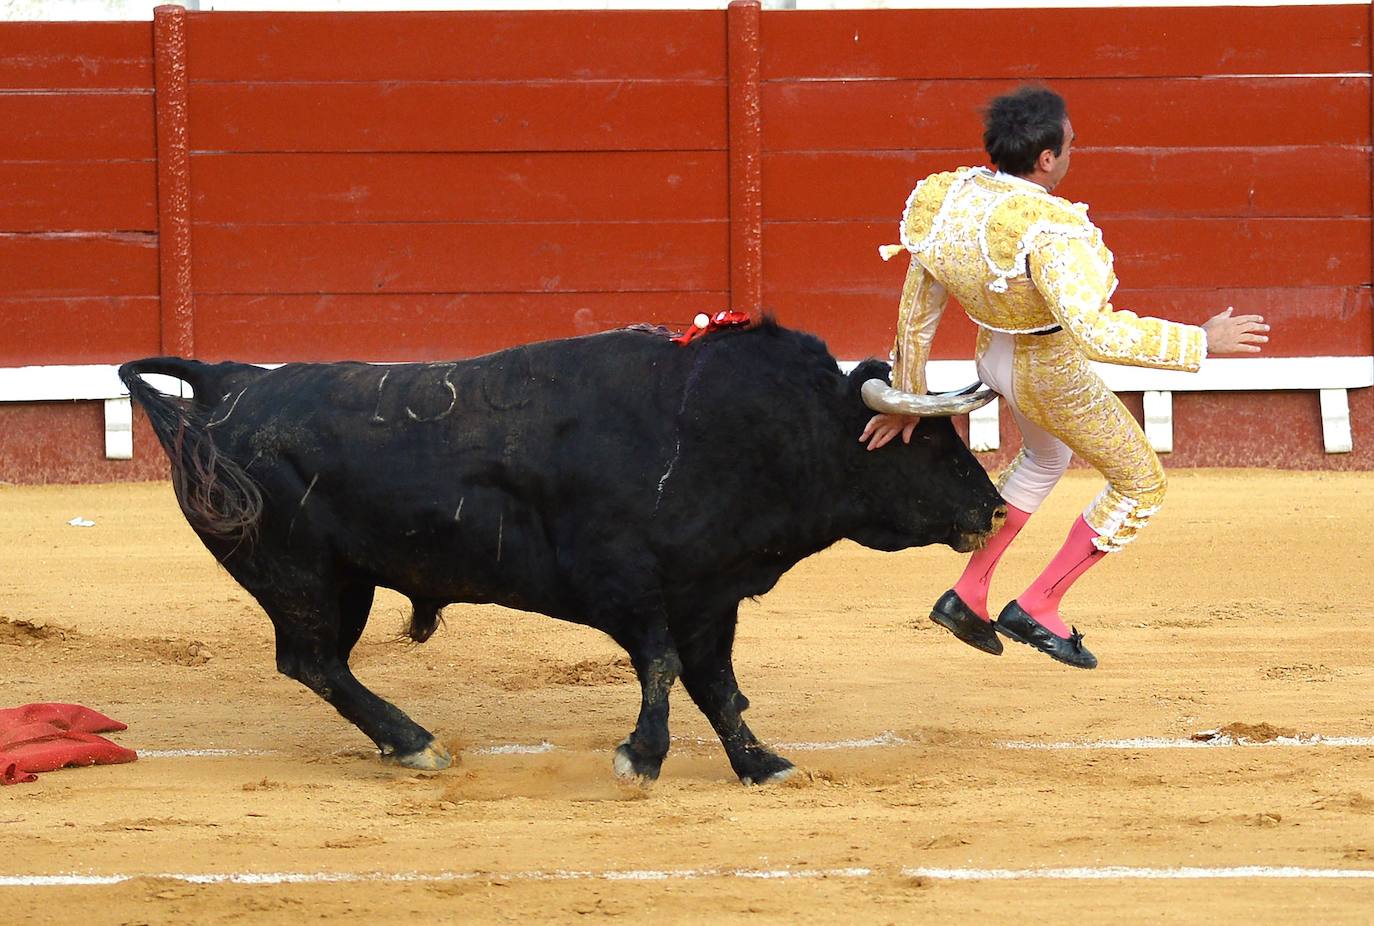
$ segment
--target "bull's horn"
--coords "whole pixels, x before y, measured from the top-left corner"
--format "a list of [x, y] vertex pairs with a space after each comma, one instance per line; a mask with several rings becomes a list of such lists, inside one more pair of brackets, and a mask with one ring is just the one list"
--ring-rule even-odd
[[997, 397], [997, 393], [991, 389], [981, 388], [982, 382], [976, 382], [961, 390], [944, 394], [919, 395], [898, 390], [879, 379], [866, 380], [861, 389], [863, 400], [869, 408], [882, 413], [942, 417], [966, 414], [987, 404]]

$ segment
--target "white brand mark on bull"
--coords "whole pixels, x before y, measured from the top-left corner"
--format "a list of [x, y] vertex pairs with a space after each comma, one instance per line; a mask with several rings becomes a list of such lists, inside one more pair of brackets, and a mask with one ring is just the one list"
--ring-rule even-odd
[[311, 492], [319, 479], [319, 474], [316, 474], [312, 479], [308, 486], [299, 503], [299, 507], [303, 508]]
[[453, 371], [452, 367], [445, 372], [442, 382], [447, 388], [451, 397], [449, 407], [435, 416], [424, 417], [417, 414], [407, 405], [406, 410], [407, 415], [413, 420], [418, 422], [435, 421], [445, 417], [451, 413], [456, 406], [457, 396], [455, 387], [449, 379]]
[[208, 422], [206, 428], [215, 428], [222, 424], [228, 419], [245, 393], [247, 386], [238, 393], [228, 411], [219, 419]]
[[655, 514], [657, 511], [665, 485], [675, 466], [680, 454], [680, 437], [675, 446], [674, 454], [667, 467], [657, 484], [657, 491], [655, 507]]
[[294, 513], [288, 528], [288, 538], [292, 535], [297, 516], [304, 507], [309, 496], [319, 477], [318, 472], [312, 479], [310, 483], [298, 504], [298, 508], [296, 513]]
[[377, 406], [371, 419], [372, 422], [382, 423], [384, 420], [380, 414], [381, 410], [382, 391], [390, 371], [388, 370], [382, 374], [378, 384]]

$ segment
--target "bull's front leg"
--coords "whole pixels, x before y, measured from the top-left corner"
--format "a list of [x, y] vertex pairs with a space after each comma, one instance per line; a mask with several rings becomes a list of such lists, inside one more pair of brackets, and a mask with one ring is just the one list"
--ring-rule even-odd
[[680, 660], [670, 641], [666, 625], [661, 619], [644, 628], [618, 631], [612, 635], [629, 653], [641, 687], [641, 707], [635, 729], [616, 748], [612, 766], [618, 778], [652, 780], [657, 779], [670, 745], [668, 722], [669, 708], [669, 692], [681, 669]]
[[682, 665], [681, 679], [689, 694], [711, 724], [721, 741], [733, 769], [742, 782], [747, 785], [780, 782], [792, 774], [794, 766], [789, 760], [774, 753], [759, 742], [743, 719], [742, 714], [749, 704], [738, 688], [732, 662], [735, 614], [731, 613], [729, 618], [674, 630]]

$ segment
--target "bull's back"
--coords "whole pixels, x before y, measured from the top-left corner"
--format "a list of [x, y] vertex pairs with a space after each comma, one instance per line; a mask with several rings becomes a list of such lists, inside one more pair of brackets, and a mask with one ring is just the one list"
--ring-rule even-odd
[[378, 365], [356, 363], [290, 364], [261, 376], [244, 394], [237, 411], [244, 425], [231, 436], [240, 451], [280, 454], [325, 470], [337, 468], [366, 478], [385, 461], [475, 478], [546, 483], [551, 474], [582, 478], [599, 473], [622, 480], [651, 471], [649, 459], [669, 439], [681, 392], [681, 359], [667, 340], [645, 333], [627, 331], [529, 345], [472, 359], [442, 363]]
[[627, 331], [531, 345], [452, 363], [377, 365], [353, 363], [287, 365], [265, 374], [220, 404], [222, 448], [263, 483], [269, 535], [290, 534], [296, 549], [313, 537], [342, 559], [409, 593], [498, 602], [545, 612], [560, 595], [569, 555], [596, 546], [596, 531], [623, 532], [650, 520], [657, 484], [671, 459], [671, 437], [685, 374], [682, 349], [653, 334]]

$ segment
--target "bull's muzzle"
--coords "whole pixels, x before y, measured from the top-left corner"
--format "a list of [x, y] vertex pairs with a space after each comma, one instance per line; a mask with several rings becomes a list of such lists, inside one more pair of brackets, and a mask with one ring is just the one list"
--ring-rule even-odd
[[991, 514], [989, 527], [982, 531], [963, 531], [959, 534], [958, 541], [950, 545], [958, 552], [976, 552], [982, 550], [1003, 527], [1007, 517], [1007, 509], [1005, 504], [998, 506]]
[[871, 410], [883, 413], [937, 417], [946, 417], [965, 414], [989, 404], [998, 395], [992, 389], [982, 388], [982, 382], [976, 382], [960, 390], [941, 394], [919, 395], [898, 390], [880, 379], [866, 380], [861, 389], [862, 399]]

